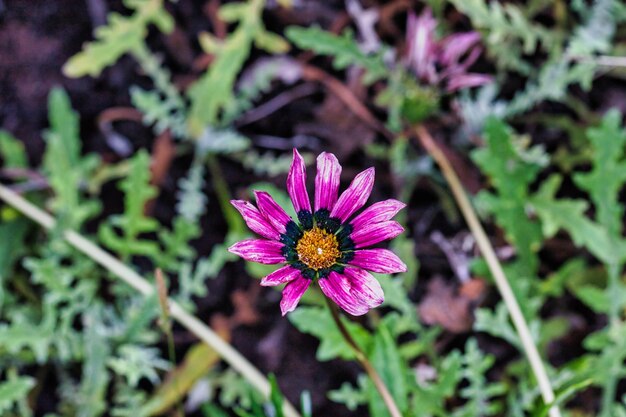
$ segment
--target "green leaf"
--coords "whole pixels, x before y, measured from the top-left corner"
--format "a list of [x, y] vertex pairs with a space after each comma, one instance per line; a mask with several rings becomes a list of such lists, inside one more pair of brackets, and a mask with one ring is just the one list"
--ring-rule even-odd
[[184, 112], [183, 104], [179, 102], [177, 94], [174, 98], [168, 97], [164, 97], [158, 91], [148, 90], [148, 91], [134, 85], [130, 89], [130, 95], [132, 104], [143, 114], [143, 122], [147, 125], [154, 125], [153, 129], [158, 135], [169, 129], [176, 138], [186, 137], [186, 116]]
[[163, 33], [168, 33], [174, 28], [174, 22], [163, 6], [163, 0], [135, 0], [126, 2], [128, 7], [134, 10], [130, 17], [115, 13], [109, 13], [107, 25], [97, 28], [95, 32], [95, 40], [87, 44], [82, 51], [70, 58], [63, 68], [63, 72], [66, 76], [74, 78], [81, 77], [85, 75], [98, 76], [104, 68], [115, 63], [121, 56], [143, 46], [148, 33], [148, 25], [155, 24]]
[[366, 379], [367, 377], [363, 374], [361, 374], [358, 379], [358, 387], [355, 387], [348, 382], [344, 382], [339, 389], [328, 392], [328, 398], [338, 403], [344, 404], [350, 411], [354, 411], [358, 406], [367, 404], [368, 400], [368, 394], [366, 391], [367, 386]]
[[[408, 373], [407, 366], [400, 354], [397, 345], [388, 328], [382, 324], [379, 324], [373, 338], [372, 348], [369, 357], [374, 367], [377, 371], [402, 413], [408, 409], [408, 387], [406, 376]], [[389, 413], [379, 393], [373, 384], [369, 384], [369, 408], [372, 416], [389, 416]]]
[[626, 242], [613, 242], [606, 229], [584, 216], [589, 204], [584, 200], [564, 199], [555, 199], [555, 194], [561, 183], [561, 177], [555, 174], [544, 181], [539, 190], [530, 200], [532, 206], [541, 220], [544, 236], [548, 238], [553, 236], [558, 230], [563, 229], [567, 231], [577, 245], [584, 246], [597, 258], [607, 263], [619, 263], [626, 255]]
[[25, 244], [24, 240], [31, 224], [27, 219], [22, 218], [18, 218], [13, 220], [8, 220], [2, 219], [0, 226], [0, 309], [2, 306], [2, 284], [2, 277], [7, 276], [12, 269], [13, 264], [25, 250]]
[[439, 365], [435, 369], [437, 375], [437, 379], [433, 381], [428, 381], [418, 382], [412, 391], [414, 395], [411, 401], [411, 415], [422, 417], [438, 416], [436, 417], [446, 417], [450, 415], [447, 409], [446, 404], [447, 400], [458, 390], [456, 388], [462, 378], [462, 368], [463, 362], [461, 354], [457, 351], [453, 351], [441, 360]]
[[48, 102], [50, 129], [44, 134], [47, 144], [43, 164], [43, 168], [48, 175], [48, 179], [55, 193], [53, 208], [61, 218], [61, 223], [67, 227], [77, 228], [87, 219], [99, 211], [99, 204], [95, 201], [82, 201], [80, 190], [84, 178], [90, 177], [98, 162], [96, 156], [81, 157], [81, 142], [79, 134], [79, 115], [72, 109], [69, 97], [63, 89], [55, 88], [49, 93]]
[[619, 192], [623, 187], [626, 180], [626, 163], [623, 159], [626, 142], [626, 131], [621, 125], [622, 115], [615, 108], [605, 115], [600, 126], [596, 128], [587, 129], [587, 135], [591, 143], [593, 151], [592, 157], [593, 169], [587, 173], [575, 174], [574, 179], [577, 185], [589, 193], [597, 211], [596, 216], [597, 222], [604, 227], [612, 238], [617, 239], [621, 238], [623, 225], [622, 218], [624, 210], [619, 201]]
[[491, 335], [505, 340], [513, 346], [521, 350], [522, 350], [521, 342], [517, 333], [510, 322], [508, 311], [505, 305], [499, 302], [494, 311], [484, 308], [477, 309], [475, 315], [474, 330], [485, 332]]
[[369, 84], [386, 77], [389, 72], [383, 60], [382, 54], [372, 55], [368, 55], [362, 52], [354, 37], [353, 32], [349, 30], [344, 31], [342, 36], [336, 35], [317, 27], [304, 28], [295, 26], [291, 26], [286, 29], [286, 36], [297, 46], [302, 49], [309, 49], [320, 55], [327, 55], [333, 57], [333, 64], [336, 69], [344, 69], [352, 65], [360, 66], [366, 70], [365, 76], [363, 82]]
[[147, 347], [136, 344], [127, 344], [121, 346], [117, 351], [117, 355], [111, 358], [107, 361], [107, 365], [115, 372], [119, 375], [124, 377], [129, 385], [135, 387], [141, 379], [145, 378], [155, 385], [159, 380], [158, 371], [168, 370], [171, 364], [160, 357], [159, 349], [151, 347]]
[[555, 393], [556, 399], [550, 404], [545, 404], [540, 407], [541, 408], [534, 413], [533, 414], [534, 417], [547, 417], [551, 408], [555, 405], [560, 406], [564, 405], [568, 401], [574, 397], [574, 395], [587, 388], [593, 383], [593, 379], [584, 379], [584, 380], [575, 382], [559, 390]]
[[11, 410], [18, 401], [24, 399], [35, 384], [35, 380], [30, 377], [14, 377], [7, 381], [0, 383], [0, 414]]
[[[289, 314], [288, 317], [292, 324], [300, 331], [317, 337], [320, 341], [316, 356], [319, 361], [326, 361], [337, 358], [349, 360], [355, 359], [355, 355], [354, 351], [342, 336], [327, 307], [306, 307], [302, 306]], [[345, 317], [341, 317], [343, 322], [354, 339], [363, 350], [367, 350], [372, 341], [371, 337], [365, 329], [360, 325], [356, 323], [348, 321]]]
[[486, 146], [472, 152], [471, 157], [489, 178], [496, 192], [492, 193], [484, 191], [480, 192], [477, 198], [476, 204], [495, 216], [496, 221], [504, 229], [507, 239], [516, 246], [521, 271], [526, 278], [535, 277], [538, 266], [538, 259], [536, 255], [542, 241], [541, 227], [539, 223], [530, 220], [527, 212], [529, 195], [528, 190], [530, 185], [536, 178], [539, 172], [548, 161], [541, 148], [528, 148], [525, 143], [514, 139], [511, 129], [501, 121], [491, 117], [486, 123], [484, 129]]
[[78, 393], [78, 404], [79, 409], [77, 415], [80, 417], [96, 417], [102, 415], [107, 407], [107, 389], [109, 381], [109, 374], [106, 368], [106, 361], [110, 354], [110, 341], [106, 339], [105, 330], [98, 322], [96, 316], [97, 313], [102, 313], [102, 309], [95, 310], [90, 314], [88, 313], [85, 318], [86, 326], [83, 337], [84, 349], [84, 359], [82, 373], [81, 384]]
[[482, 353], [478, 347], [476, 339], [472, 338], [467, 341], [465, 348], [465, 354], [463, 358], [463, 374], [468, 383], [467, 387], [461, 388], [460, 395], [468, 401], [463, 406], [454, 413], [454, 417], [458, 417], [493, 416], [500, 412], [501, 406], [498, 402], [494, 401], [494, 397], [500, 396], [506, 392], [506, 386], [502, 383], [488, 383], [486, 375], [495, 362], [495, 358], [491, 355], [486, 355]]
[[24, 168], [28, 167], [27, 157], [23, 143], [12, 136], [9, 132], [0, 129], [0, 156], [4, 162], [3, 165], [6, 168]]
[[276, 417], [284, 417], [283, 406], [284, 401], [284, 397], [280, 390], [275, 376], [272, 374], [269, 379], [271, 386], [270, 398], [269, 399], [274, 411], [273, 415]]
[[527, 75], [532, 72], [532, 66], [523, 59], [523, 55], [533, 54], [539, 46], [546, 51], [550, 51], [559, 39], [553, 31], [535, 23], [526, 17], [523, 10], [515, 4], [508, 3], [504, 4], [482, 0], [451, 0], [455, 7], [470, 18], [473, 27], [483, 32], [488, 54], [493, 58], [500, 69], [512, 69]]
[[125, 193], [124, 202], [125, 209], [123, 214], [111, 216], [108, 222], [101, 225], [99, 231], [99, 236], [103, 244], [118, 253], [126, 257], [133, 255], [153, 256], [156, 260], [160, 252], [156, 242], [142, 239], [141, 235], [146, 233], [157, 232], [159, 225], [156, 220], [145, 216], [144, 209], [147, 202], [157, 195], [157, 189], [150, 184], [150, 156], [145, 150], [141, 150], [132, 158], [130, 170], [127, 177], [121, 181], [119, 187]]
[[[232, 3], [223, 5], [220, 9], [220, 16], [230, 22], [238, 22], [237, 28], [217, 47], [212, 46], [208, 52], [216, 57], [206, 73], [188, 89], [188, 96], [191, 101], [191, 107], [188, 119], [188, 127], [190, 135], [194, 138], [198, 138], [207, 127], [219, 128], [223, 126], [222, 112], [230, 107], [236, 100], [234, 93], [235, 81], [250, 53], [253, 44], [268, 49], [270, 53], [277, 49], [284, 49], [284, 45], [278, 39], [277, 35], [268, 34], [263, 24], [262, 13], [265, 4], [265, 0], [251, 0], [244, 3]], [[205, 35], [204, 39], [213, 39]]]

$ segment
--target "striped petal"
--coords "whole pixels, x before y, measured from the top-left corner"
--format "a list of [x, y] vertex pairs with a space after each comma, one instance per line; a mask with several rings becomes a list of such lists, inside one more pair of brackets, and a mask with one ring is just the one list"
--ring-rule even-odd
[[340, 177], [342, 168], [337, 159], [332, 153], [324, 152], [317, 157], [317, 173], [315, 181], [315, 199], [314, 203], [315, 211], [322, 209], [332, 210], [337, 201], [340, 182]]
[[296, 214], [303, 210], [311, 211], [310, 201], [306, 189], [306, 167], [303, 159], [295, 148], [293, 151], [293, 160], [287, 179], [287, 190], [291, 198]]
[[249, 261], [265, 264], [275, 264], [285, 262], [285, 258], [282, 253], [283, 244], [276, 241], [261, 239], [247, 239], [236, 243], [229, 248], [229, 252], [233, 253]]
[[286, 265], [273, 272], [266, 276], [262, 279], [260, 284], [263, 286], [275, 286], [287, 283], [295, 279], [300, 275], [300, 270], [296, 269], [289, 265]]
[[252, 231], [266, 238], [274, 240], [280, 240], [280, 234], [259, 211], [255, 206], [248, 202], [243, 200], [231, 200], [231, 204], [239, 211], [247, 225]]
[[359, 267], [373, 272], [382, 273], [391, 273], [406, 272], [407, 268], [406, 266], [398, 256], [391, 251], [386, 249], [362, 249], [354, 252], [354, 257], [348, 264]]
[[493, 78], [489, 75], [472, 73], [468, 73], [466, 74], [461, 74], [450, 76], [446, 87], [449, 92], [452, 92], [461, 89], [470, 88], [487, 84], [493, 82]]
[[365, 225], [386, 221], [390, 220], [392, 218], [402, 209], [407, 205], [395, 199], [389, 199], [384, 201], [378, 202], [371, 205], [353, 219], [350, 223], [353, 227], [353, 230], [357, 230]]
[[468, 59], [464, 64], [468, 67], [475, 62], [478, 57], [477, 55], [471, 53], [474, 46], [480, 42], [480, 33], [471, 31], [473, 32], [459, 33], [448, 36], [440, 41], [440, 53], [439, 57], [440, 61], [444, 66], [457, 65], [460, 63], [462, 57], [469, 54]]
[[318, 282], [324, 294], [332, 300], [343, 309], [350, 314], [357, 316], [365, 314], [371, 309], [381, 304], [384, 299], [384, 294], [380, 285], [376, 279], [366, 271], [356, 268], [346, 267], [343, 274], [332, 271], [327, 278], [320, 279]]
[[397, 221], [386, 221], [384, 222], [369, 224], [353, 232], [350, 236], [354, 243], [356, 248], [361, 248], [371, 246], [385, 240], [391, 239], [397, 236], [405, 230]]
[[261, 191], [254, 191], [258, 208], [259, 210], [267, 220], [280, 234], [285, 233], [287, 224], [293, 219], [285, 212], [267, 192]]
[[374, 183], [375, 171], [373, 167], [358, 174], [347, 189], [342, 193], [332, 211], [330, 217], [336, 217], [345, 222], [349, 217], [366, 203], [371, 193]]
[[310, 286], [311, 280], [306, 279], [301, 276], [298, 270], [298, 276], [293, 280], [287, 284], [283, 290], [280, 305], [282, 315], [284, 316], [295, 309], [301, 298], [308, 288]]

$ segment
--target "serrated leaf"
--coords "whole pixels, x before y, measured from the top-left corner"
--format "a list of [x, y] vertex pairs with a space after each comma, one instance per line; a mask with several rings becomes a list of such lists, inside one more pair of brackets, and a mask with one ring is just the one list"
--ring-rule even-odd
[[343, 404], [351, 411], [355, 411], [358, 406], [367, 404], [368, 396], [366, 390], [366, 384], [365, 380], [366, 376], [362, 374], [358, 380], [358, 388], [347, 382], [344, 382], [339, 389], [328, 392], [328, 398], [335, 402]]
[[250, 147], [250, 141], [248, 138], [229, 128], [218, 130], [208, 126], [197, 139], [197, 150], [202, 156], [208, 153], [217, 154], [226, 154], [243, 151]]
[[159, 349], [151, 347], [147, 347], [136, 344], [127, 344], [119, 347], [116, 356], [109, 358], [107, 362], [108, 367], [120, 376], [124, 377], [129, 385], [135, 387], [142, 378], [146, 379], [154, 384], [159, 381], [159, 376], [158, 371], [168, 370], [170, 366], [169, 362], [161, 358]]
[[[355, 355], [354, 350], [350, 347], [341, 334], [328, 309], [324, 307], [305, 307], [303, 306], [290, 313], [288, 317], [291, 323], [300, 331], [317, 337], [320, 341], [316, 356], [319, 361], [326, 361], [337, 358], [349, 360], [355, 359]], [[371, 337], [363, 327], [342, 317], [342, 320], [354, 339], [363, 350], [367, 350], [372, 342]]]
[[26, 152], [22, 142], [12, 136], [9, 132], [0, 129], [0, 157], [4, 162], [3, 167], [8, 168], [26, 168], [28, 164]]
[[156, 188], [150, 184], [150, 156], [145, 150], [141, 150], [133, 158], [128, 176], [120, 182], [119, 187], [124, 193], [124, 203], [125, 209], [123, 214], [111, 216], [108, 222], [101, 225], [99, 231], [99, 236], [103, 244], [113, 250], [125, 256], [136, 255], [150, 255], [157, 258], [159, 251], [158, 246], [155, 242], [142, 239], [141, 234], [156, 232], [160, 224], [153, 218], [146, 217], [144, 210], [146, 203], [158, 194]]
[[[406, 378], [407, 372], [407, 366], [400, 354], [398, 347], [389, 330], [383, 324], [379, 324], [373, 337], [372, 348], [369, 358], [392, 396], [401, 412], [405, 412], [408, 407], [408, 386]], [[382, 399], [373, 384], [369, 384], [369, 407], [371, 415], [377, 417], [382, 417], [389, 416], [389, 412]]]
[[131, 102], [143, 115], [143, 122], [147, 125], [154, 125], [153, 128], [156, 133], [160, 134], [169, 129], [175, 137], [180, 138], [186, 136], [186, 116], [183, 110], [182, 105], [179, 101], [164, 97], [157, 91], [152, 90], [148, 91], [133, 85], [130, 89]]
[[26, 234], [30, 227], [31, 223], [23, 217], [8, 221], [3, 219], [0, 225], [0, 310], [2, 306], [2, 277], [6, 276], [12, 268], [13, 264], [25, 250], [24, 241]]
[[554, 235], [558, 230], [563, 229], [567, 231], [577, 245], [584, 246], [595, 256], [607, 263], [617, 263], [626, 256], [626, 245], [622, 242], [617, 243], [613, 242], [606, 230], [585, 216], [588, 205], [585, 200], [563, 199], [555, 199], [555, 194], [561, 183], [561, 178], [556, 174], [545, 180], [539, 191], [529, 200], [542, 222], [543, 233], [548, 238]]
[[[110, 342], [105, 338], [105, 333], [100, 324], [97, 322], [96, 313], [85, 315], [85, 329], [83, 337], [84, 349], [84, 358], [80, 388], [77, 394], [78, 411], [76, 416], [83, 417], [93, 417], [100, 416], [107, 408], [106, 394], [109, 381], [109, 374], [106, 368], [106, 361], [110, 354]], [[96, 310], [99, 314], [102, 310]]]
[[523, 59], [523, 55], [530, 54], [540, 47], [548, 52], [559, 39], [553, 32], [527, 18], [518, 5], [509, 3], [503, 4], [496, 2], [489, 2], [482, 0], [451, 0], [457, 9], [469, 17], [474, 28], [480, 30], [485, 34], [484, 41], [487, 47], [487, 52], [501, 69], [512, 69], [527, 75], [532, 72], [532, 67]]
[[117, 13], [109, 13], [107, 25], [97, 28], [95, 32], [95, 40], [87, 44], [82, 51], [70, 58], [63, 68], [64, 74], [69, 77], [77, 78], [85, 75], [98, 76], [104, 68], [114, 63], [123, 55], [143, 46], [150, 24], [155, 24], [162, 32], [169, 33], [173, 28], [174, 22], [163, 6], [163, 0], [139, 0], [126, 3], [133, 10], [133, 14], [129, 16], [124, 16]]
[[598, 223], [605, 227], [609, 234], [614, 238], [619, 239], [622, 233], [622, 217], [624, 210], [619, 201], [619, 192], [623, 187], [626, 180], [626, 163], [623, 159], [626, 142], [626, 130], [621, 126], [622, 115], [614, 108], [605, 115], [599, 127], [588, 129], [587, 134], [593, 150], [592, 156], [593, 168], [589, 173], [576, 174], [573, 179], [577, 185], [588, 192], [597, 210], [596, 218]]
[[43, 168], [48, 175], [48, 179], [55, 193], [53, 208], [60, 217], [60, 222], [66, 227], [77, 228], [88, 218], [99, 211], [99, 204], [94, 201], [83, 201], [80, 194], [81, 183], [85, 177], [89, 177], [98, 162], [98, 158], [94, 156], [81, 157], [81, 143], [79, 133], [79, 116], [72, 108], [69, 96], [62, 88], [53, 88], [48, 97], [48, 104], [50, 128], [45, 134], [47, 144], [43, 162]]
[[476, 339], [472, 338], [467, 341], [465, 348], [465, 354], [463, 358], [463, 375], [469, 384], [460, 390], [460, 395], [468, 401], [463, 406], [454, 413], [454, 417], [472, 417], [479, 416], [484, 417], [496, 415], [500, 411], [501, 407], [499, 403], [494, 401], [494, 397], [500, 396], [506, 392], [506, 386], [502, 383], [489, 383], [486, 377], [487, 372], [491, 369], [495, 361], [494, 356], [483, 354], [478, 347]]
[[0, 383], [0, 414], [11, 410], [18, 401], [24, 399], [35, 384], [35, 380], [30, 377], [15, 377], [7, 381]]
[[[244, 3], [232, 3], [223, 5], [220, 9], [220, 16], [228, 22], [238, 22], [237, 29], [214, 49], [215, 58], [208, 70], [200, 79], [189, 88], [188, 93], [191, 103], [188, 119], [188, 129], [191, 136], [195, 138], [199, 137], [207, 127], [219, 128], [223, 125], [222, 112], [235, 101], [234, 90], [235, 81], [250, 53], [252, 46], [259, 39], [262, 47], [280, 48], [277, 35], [272, 34], [268, 35], [262, 20], [262, 12], [265, 4], [265, 0], [251, 0]], [[264, 38], [269, 44], [262, 43]]]
[[356, 65], [365, 69], [366, 73], [363, 82], [369, 84], [387, 76], [389, 72], [383, 60], [382, 55], [368, 55], [362, 52], [351, 31], [345, 31], [341, 37], [317, 27], [304, 28], [295, 26], [291, 26], [286, 29], [286, 36], [297, 46], [302, 49], [308, 49], [313, 51], [317, 54], [331, 56], [333, 59], [333, 65], [338, 69], [344, 69], [349, 66]]
[[482, 191], [477, 197], [477, 205], [481, 206], [494, 215], [497, 222], [504, 230], [508, 240], [515, 245], [520, 261], [520, 267], [526, 277], [533, 277], [536, 273], [538, 262], [536, 255], [542, 240], [541, 227], [539, 223], [530, 220], [527, 211], [529, 187], [547, 161], [540, 148], [525, 148], [521, 142], [514, 142], [512, 130], [500, 120], [493, 118], [488, 118], [484, 128], [486, 146], [472, 152], [471, 157], [489, 178], [497, 193]]

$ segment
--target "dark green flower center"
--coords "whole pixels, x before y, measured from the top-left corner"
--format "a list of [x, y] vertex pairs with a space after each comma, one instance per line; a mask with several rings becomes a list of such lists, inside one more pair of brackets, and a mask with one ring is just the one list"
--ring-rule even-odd
[[286, 227], [286, 232], [281, 235], [281, 241], [284, 245], [282, 250], [285, 257], [292, 266], [302, 271], [304, 277], [309, 279], [326, 278], [331, 271], [342, 272], [344, 265], [353, 259], [354, 244], [350, 237], [353, 228], [349, 223], [342, 224], [338, 218], [331, 218], [328, 210], [323, 209], [313, 213], [303, 210], [298, 213], [298, 223], [291, 221]]

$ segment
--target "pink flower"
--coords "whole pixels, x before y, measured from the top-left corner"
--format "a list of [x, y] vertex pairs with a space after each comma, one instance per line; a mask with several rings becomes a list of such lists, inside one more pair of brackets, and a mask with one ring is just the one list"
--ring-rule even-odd
[[287, 180], [287, 188], [297, 215], [297, 221], [291, 218], [266, 192], [255, 191], [256, 207], [247, 201], [237, 200], [230, 201], [241, 214], [251, 230], [260, 235], [262, 239], [249, 239], [234, 244], [228, 250], [247, 260], [267, 264], [287, 264], [262, 279], [261, 286], [272, 286], [286, 284], [280, 306], [283, 315], [295, 309], [302, 296], [312, 283], [318, 283], [323, 293], [347, 312], [355, 316], [362, 315], [383, 302], [384, 294], [379, 283], [367, 270], [380, 273], [406, 272], [406, 265], [392, 252], [383, 248], [365, 249], [371, 246], [399, 235], [405, 229], [391, 218], [406, 205], [393, 199], [376, 203], [354, 216], [366, 203], [372, 191], [374, 180], [374, 168], [370, 168], [357, 175], [347, 189], [338, 197], [342, 168], [334, 154], [324, 152], [317, 157], [317, 174], [315, 180], [315, 196], [312, 207], [306, 189], [306, 167], [300, 154], [294, 149], [293, 160]]
[[431, 10], [426, 8], [418, 18], [411, 12], [408, 17], [407, 30], [407, 52], [406, 61], [409, 68], [413, 71], [420, 81], [430, 85], [436, 85], [445, 81], [447, 91], [452, 92], [460, 89], [483, 85], [490, 82], [492, 78], [487, 75], [467, 72], [469, 68], [478, 58], [482, 51], [479, 32], [469, 32], [450, 35], [442, 39], [436, 39], [435, 34], [437, 23], [433, 17]]

